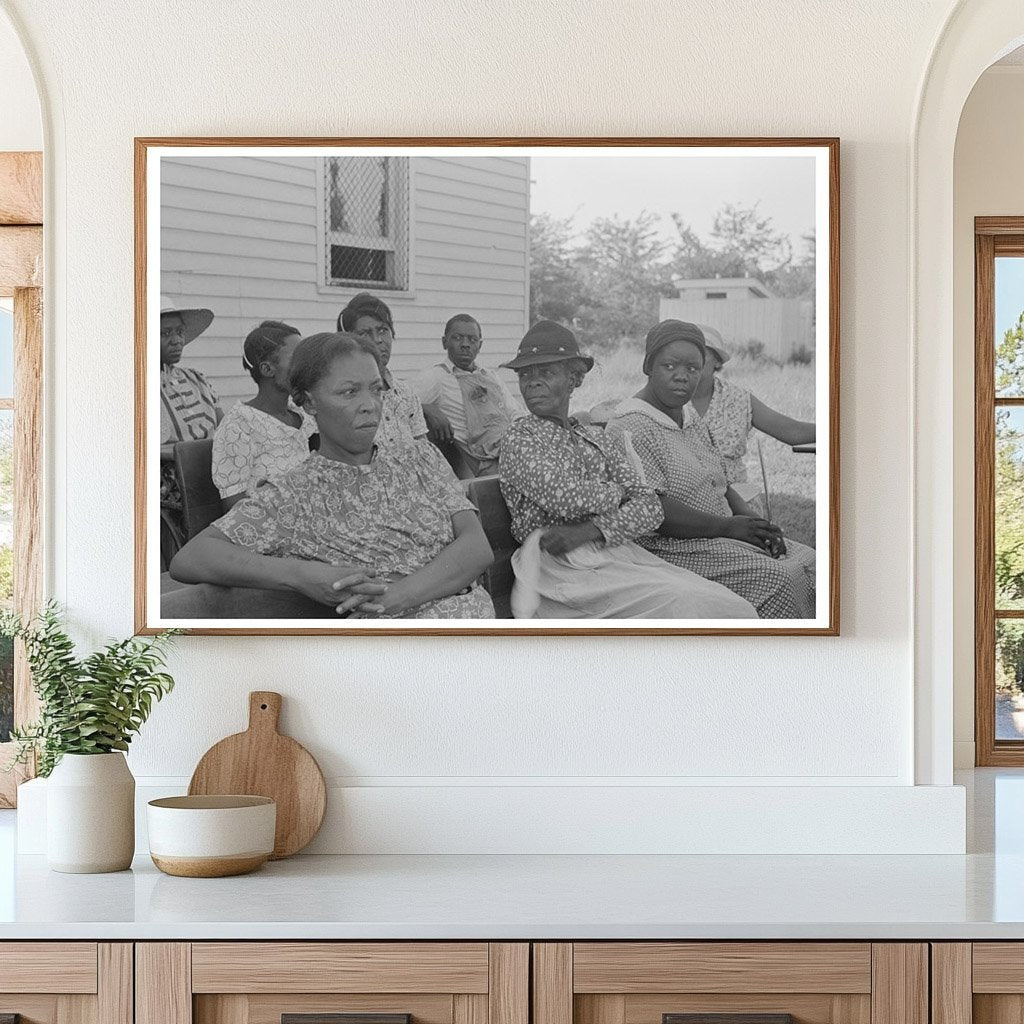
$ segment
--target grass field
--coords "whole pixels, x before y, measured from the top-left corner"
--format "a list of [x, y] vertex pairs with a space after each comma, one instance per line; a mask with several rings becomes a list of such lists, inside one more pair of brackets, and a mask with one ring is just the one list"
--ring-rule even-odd
[[[746, 461], [749, 481], [759, 483], [761, 479], [756, 438], [760, 438], [773, 502], [773, 517], [788, 537], [815, 546], [815, 456], [795, 453], [787, 446], [766, 435], [753, 431], [750, 436]], [[798, 419], [811, 420], [815, 419], [814, 364], [780, 366], [768, 361], [737, 356], [728, 362], [721, 372], [721, 376], [747, 389], [769, 407]], [[573, 398], [572, 411], [577, 413], [606, 402], [616, 402], [636, 393], [646, 382], [642, 369], [643, 341], [624, 340], [615, 351], [595, 355], [597, 363]]]

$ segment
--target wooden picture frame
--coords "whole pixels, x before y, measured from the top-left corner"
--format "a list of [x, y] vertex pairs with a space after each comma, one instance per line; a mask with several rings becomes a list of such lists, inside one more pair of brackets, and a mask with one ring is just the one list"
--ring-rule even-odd
[[[135, 143], [136, 525], [136, 631], [149, 634], [172, 625], [205, 634], [474, 635], [839, 635], [839, 140], [834, 138], [359, 138], [136, 138]], [[183, 308], [211, 309], [220, 322], [192, 353], [214, 384], [225, 384], [226, 404], [243, 402], [242, 340], [262, 319], [294, 320], [302, 335], [331, 330], [339, 310], [358, 292], [371, 291], [393, 305], [397, 342], [407, 345], [394, 376], [418, 374], [437, 359], [445, 318], [465, 308], [480, 318], [491, 365], [509, 360], [532, 321], [530, 302], [530, 216], [537, 213], [535, 171], [562, 160], [571, 180], [591, 182], [594, 175], [576, 177], [582, 159], [610, 162], [636, 176], [630, 202], [646, 193], [642, 183], [653, 167], [684, 195], [689, 175], [712, 181], [718, 168], [734, 169], [743, 181], [758, 182], [790, 160], [801, 185], [787, 184], [808, 236], [803, 290], [786, 299], [755, 279], [686, 277], [673, 284], [667, 263], [658, 285], [658, 308], [628, 332], [627, 371], [606, 370], [617, 401], [634, 393], [646, 332], [661, 318], [691, 320], [715, 298], [743, 293], [767, 304], [728, 315], [776, 319], [773, 329], [734, 330], [737, 362], [763, 360], [783, 372], [806, 359], [804, 379], [818, 448], [803, 456], [801, 510], [817, 559], [813, 576], [817, 596], [799, 617], [513, 619], [507, 610], [512, 577], [508, 512], [497, 480], [465, 485], [498, 558], [483, 578], [501, 618], [338, 618], [329, 606], [309, 620], [291, 614], [278, 593], [250, 616], [249, 596], [234, 588], [187, 589], [162, 576], [159, 553], [160, 479], [160, 294]], [[205, 525], [216, 518], [220, 496], [205, 476], [201, 487], [183, 487], [179, 522]], [[486, 270], [467, 239], [486, 222], [500, 239], [479, 248], [494, 255], [498, 282], [487, 293], [466, 283]], [[338, 174], [358, 173], [375, 160], [371, 217], [337, 187]], [[181, 488], [188, 459], [209, 460], [201, 446], [169, 445], [164, 472]], [[742, 208], [771, 228], [772, 202], [753, 198]], [[607, 185], [593, 218], [616, 219], [620, 212]], [[423, 196], [431, 190], [447, 219], [429, 218]], [[442, 272], [423, 255], [431, 247], [452, 257]], [[772, 235], [783, 248], [803, 244], [790, 228]], [[772, 460], [769, 452], [768, 490], [784, 498]], [[756, 480], [761, 479], [752, 439], [746, 459]], [[709, 258], [725, 253], [690, 233]], [[492, 201], [500, 191], [515, 194], [510, 206]], [[654, 231], [671, 230], [668, 208]], [[550, 193], [568, 199], [576, 190], [564, 185]], [[391, 195], [407, 195], [407, 206], [392, 208]], [[585, 350], [590, 342], [585, 326], [577, 331]], [[765, 272], [778, 276], [789, 265], [782, 262]], [[400, 224], [401, 244], [392, 240], [393, 224]], [[765, 350], [762, 334], [778, 346]]]

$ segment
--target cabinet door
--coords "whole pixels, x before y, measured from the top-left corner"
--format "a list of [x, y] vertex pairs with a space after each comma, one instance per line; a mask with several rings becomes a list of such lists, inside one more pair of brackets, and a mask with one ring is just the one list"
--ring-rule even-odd
[[129, 943], [61, 942], [0, 942], [0, 1018], [8, 1024], [132, 1024], [132, 947]]
[[603, 943], [541, 943], [534, 945], [534, 1024], [928, 1024], [928, 958], [925, 944], [738, 942], [611, 942]]
[[933, 944], [933, 999], [935, 1024], [1019, 1024], [1024, 1018], [1024, 942], [978, 942]]
[[394, 943], [217, 942], [213, 943], [141, 943], [136, 946], [137, 1024], [528, 1024], [529, 953], [524, 943], [474, 943], [416, 942]]

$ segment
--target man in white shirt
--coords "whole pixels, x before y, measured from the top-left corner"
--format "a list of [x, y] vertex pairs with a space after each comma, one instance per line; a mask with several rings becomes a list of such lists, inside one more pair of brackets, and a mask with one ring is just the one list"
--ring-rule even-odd
[[452, 317], [445, 326], [442, 343], [447, 355], [446, 359], [422, 372], [416, 384], [416, 390], [422, 405], [430, 439], [441, 446], [454, 445], [459, 457], [456, 469], [461, 479], [496, 473], [500, 442], [513, 419], [521, 414], [521, 409], [497, 374], [477, 364], [476, 359], [482, 344], [482, 332], [479, 322], [469, 314], [463, 313]]

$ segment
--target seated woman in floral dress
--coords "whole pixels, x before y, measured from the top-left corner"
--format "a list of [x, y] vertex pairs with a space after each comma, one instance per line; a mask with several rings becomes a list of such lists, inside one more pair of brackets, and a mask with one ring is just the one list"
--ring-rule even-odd
[[187, 544], [172, 561], [171, 575], [180, 581], [298, 592], [341, 613], [357, 616], [434, 619], [494, 617], [490, 596], [475, 581], [493, 558], [475, 509], [441, 455], [430, 445], [417, 443], [378, 449], [374, 440], [381, 417], [382, 383], [372, 344], [350, 334], [317, 334], [303, 340], [293, 354], [290, 378], [294, 401], [316, 420], [322, 443], [305, 461], [259, 488]]
[[570, 395], [593, 365], [593, 358], [581, 354], [576, 338], [569, 329], [550, 321], [540, 321], [525, 334], [515, 359], [505, 365], [518, 373], [520, 390], [530, 414], [514, 422], [502, 441], [499, 467], [500, 485], [511, 514], [513, 536], [523, 544], [511, 560], [516, 577], [512, 598], [515, 617], [563, 618], [728, 619], [757, 617], [753, 607], [724, 587], [668, 563], [634, 543], [634, 538], [655, 531], [663, 515], [657, 496], [630, 461], [620, 441], [568, 417]]
[[243, 347], [242, 366], [250, 373], [258, 388], [257, 395], [249, 401], [236, 403], [223, 418], [214, 436], [212, 455], [212, 478], [220, 493], [224, 507], [229, 508], [264, 482], [305, 460], [310, 450], [309, 439], [316, 431], [316, 421], [290, 402], [289, 371], [292, 356], [301, 339], [297, 329], [279, 321], [265, 321], [246, 336]]
[[707, 359], [702, 331], [696, 325], [667, 319], [648, 332], [643, 368], [649, 383], [634, 397], [620, 404], [607, 429], [624, 437], [640, 459], [646, 481], [658, 492], [664, 516], [661, 525], [637, 539], [639, 544], [668, 561], [725, 586], [755, 606], [761, 618], [808, 619], [815, 615], [815, 550], [792, 541], [784, 541], [778, 527], [755, 515], [727, 483], [725, 461], [710, 437], [706, 425], [688, 404]]
[[729, 484], [746, 482], [748, 476], [745, 461], [750, 430], [756, 429], [790, 446], [815, 443], [816, 427], [814, 422], [797, 420], [768, 406], [745, 388], [720, 376], [719, 372], [730, 357], [721, 334], [713, 326], [697, 325], [704, 335], [708, 357], [691, 401], [693, 410], [703, 419], [710, 436], [725, 460]]

